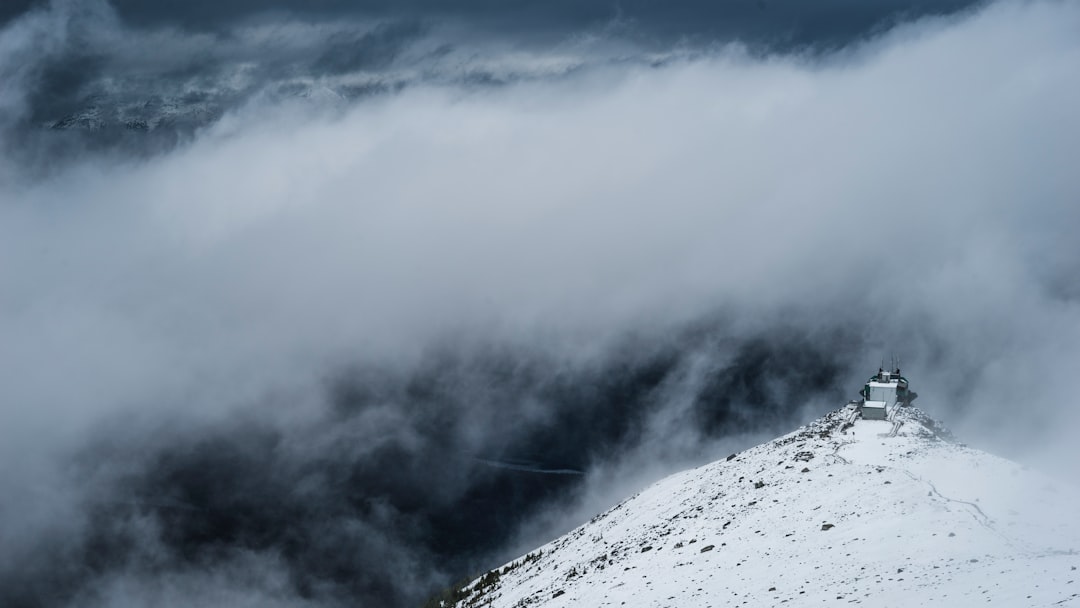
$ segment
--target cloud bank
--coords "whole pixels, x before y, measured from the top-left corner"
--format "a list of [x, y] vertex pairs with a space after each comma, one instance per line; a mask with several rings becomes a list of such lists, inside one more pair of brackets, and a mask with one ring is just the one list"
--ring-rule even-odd
[[[107, 66], [126, 57], [144, 68], [148, 87], [183, 89], [181, 50], [151, 60], [134, 56], [118, 36], [133, 18], [98, 4], [55, 4], [11, 21], [0, 35], [5, 150], [0, 175], [0, 373], [5, 421], [0, 435], [0, 596], [4, 605], [415, 605], [449, 579], [482, 570], [606, 507], [652, 477], [722, 456], [844, 403], [881, 359], [899, 355], [924, 407], [981, 446], [1066, 474], [1076, 450], [1062, 429], [1077, 418], [1066, 380], [1078, 364], [1077, 207], [1080, 87], [1080, 10], [1065, 2], [1001, 3], [952, 17], [917, 20], [830, 52], [758, 53], [743, 45], [705, 45], [663, 53], [602, 37], [583, 46], [509, 49], [494, 38], [474, 43], [466, 69], [410, 55], [439, 36], [384, 20], [336, 39], [358, 53], [303, 51], [339, 82], [375, 64], [380, 75], [421, 65], [429, 73], [371, 96], [239, 93], [168, 145], [147, 149], [133, 130], [104, 150], [36, 123], [53, 55], [64, 58], [73, 40], [109, 37]], [[130, 31], [167, 49], [199, 48], [231, 58], [259, 28], [247, 22], [226, 37], [157, 24]], [[531, 74], [491, 83], [459, 77], [481, 64], [491, 73]]]
[[39, 157], [53, 163], [76, 157], [83, 146], [122, 155], [157, 153], [192, 140], [194, 132], [253, 99], [271, 100], [308, 99], [346, 103], [420, 84], [491, 86], [550, 77], [592, 66], [631, 62], [653, 64], [737, 41], [758, 53], [833, 50], [881, 31], [903, 19], [955, 13], [971, 4], [970, 0], [892, 0], [857, 9], [844, 2], [819, 2], [812, 6], [790, 1], [713, 3], [688, 0], [658, 4], [650, 2], [475, 2], [468, 0], [452, 2], [298, 2], [294, 0], [161, 3], [95, 0], [9, 1], [0, 10], [0, 26], [9, 23], [3, 75], [9, 93], [16, 89], [22, 99], [6, 102], [9, 132], [5, 144], [20, 151], [25, 162]]

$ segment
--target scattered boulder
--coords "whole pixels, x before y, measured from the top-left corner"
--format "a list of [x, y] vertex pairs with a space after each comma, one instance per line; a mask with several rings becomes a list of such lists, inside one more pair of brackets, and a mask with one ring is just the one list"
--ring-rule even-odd
[[716, 547], [713, 545], [708, 545], [706, 546], [701, 548], [700, 553], [702, 553], [710, 551], [714, 549]]
[[836, 526], [830, 523], [826, 523], [822, 525], [821, 530], [823, 531], [827, 531]]

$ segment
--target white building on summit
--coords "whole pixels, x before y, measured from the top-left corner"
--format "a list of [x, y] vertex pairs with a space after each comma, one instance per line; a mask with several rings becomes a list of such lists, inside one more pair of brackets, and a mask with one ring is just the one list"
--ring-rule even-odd
[[863, 419], [880, 420], [887, 419], [897, 407], [908, 405], [915, 398], [915, 394], [909, 391], [907, 379], [901, 376], [898, 367], [892, 373], [879, 368], [879, 372], [868, 380], [862, 392], [863, 400], [859, 407]]

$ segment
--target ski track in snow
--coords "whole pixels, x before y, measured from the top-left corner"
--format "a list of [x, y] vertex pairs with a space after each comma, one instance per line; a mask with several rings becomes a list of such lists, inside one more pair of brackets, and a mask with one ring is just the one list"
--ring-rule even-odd
[[1080, 525], [1074, 515], [1080, 492], [1012, 462], [955, 443], [939, 425], [916, 408], [900, 408], [889, 421], [857, 420], [850, 405], [783, 437], [716, 462], [667, 477], [564, 536], [470, 583], [456, 608], [502, 608], [594, 606], [677, 607], [855, 605], [875, 606], [1080, 605]]

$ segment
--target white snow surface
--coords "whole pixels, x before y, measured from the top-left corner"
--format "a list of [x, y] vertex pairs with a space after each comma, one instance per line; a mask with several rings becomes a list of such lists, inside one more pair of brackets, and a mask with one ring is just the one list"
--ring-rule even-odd
[[1080, 606], [1080, 491], [1010, 461], [955, 443], [946, 430], [915, 407], [898, 408], [887, 422], [860, 420], [851, 404], [785, 436], [722, 460], [668, 477], [558, 539], [468, 584], [455, 607], [675, 607], [864, 605], [869, 606]]

